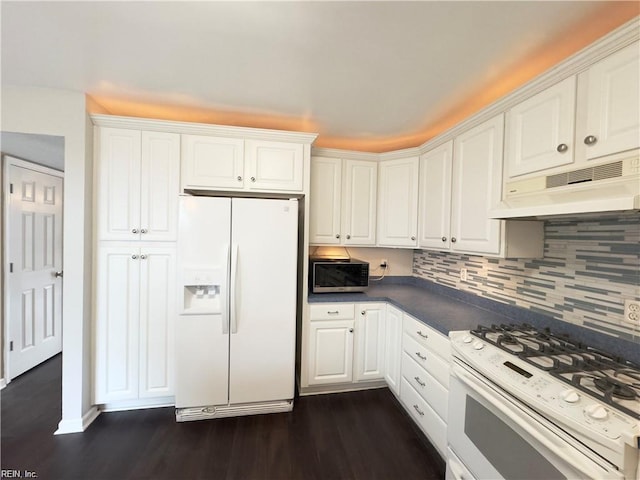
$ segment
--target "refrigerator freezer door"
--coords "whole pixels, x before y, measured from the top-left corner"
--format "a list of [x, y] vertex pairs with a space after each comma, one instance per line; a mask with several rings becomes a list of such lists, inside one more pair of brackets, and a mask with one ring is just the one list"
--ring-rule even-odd
[[[178, 264], [181, 277], [179, 292], [179, 302], [185, 302], [187, 289], [185, 285], [193, 283], [194, 271], [203, 272], [199, 278], [209, 278], [205, 272], [219, 272], [211, 277], [220, 283], [219, 288], [212, 291], [212, 297], [218, 296], [219, 306], [212, 314], [181, 314], [176, 321], [176, 384], [176, 408], [224, 405], [228, 404], [228, 368], [229, 338], [228, 291], [231, 200], [227, 198], [199, 197], [180, 197], [179, 218]], [[208, 285], [202, 285], [202, 296], [210, 295]]]
[[298, 208], [297, 200], [277, 200], [234, 198], [232, 205], [232, 252], [237, 245], [236, 272], [231, 288], [235, 314], [230, 337], [230, 357], [229, 400], [231, 404], [290, 399], [294, 397], [294, 381], [297, 275]]

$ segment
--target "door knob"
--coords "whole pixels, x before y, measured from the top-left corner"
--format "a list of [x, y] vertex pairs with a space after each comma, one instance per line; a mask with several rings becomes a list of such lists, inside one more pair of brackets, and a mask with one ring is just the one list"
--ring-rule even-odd
[[55, 272], [54, 273], [54, 277], [58, 278], [62, 278], [63, 276], [63, 271], [57, 271]]

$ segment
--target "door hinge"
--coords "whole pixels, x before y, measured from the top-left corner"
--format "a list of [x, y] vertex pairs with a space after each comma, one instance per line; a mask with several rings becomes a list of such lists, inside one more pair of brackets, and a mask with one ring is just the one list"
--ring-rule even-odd
[[13, 341], [10, 341], [9, 350], [12, 351], [13, 351], [14, 347], [13, 349]]
[[9, 263], [9, 273], [13, 273], [13, 263], [11, 263], [13, 262]]
[[10, 183], [9, 188], [9, 193], [12, 194], [13, 194], [13, 183]]

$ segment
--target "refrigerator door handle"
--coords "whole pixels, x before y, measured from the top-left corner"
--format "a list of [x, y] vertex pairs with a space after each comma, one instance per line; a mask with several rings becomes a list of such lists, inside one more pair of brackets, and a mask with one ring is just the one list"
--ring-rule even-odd
[[230, 302], [231, 304], [230, 311], [231, 334], [237, 333], [237, 290], [238, 292], [237, 283], [237, 274], [238, 252], [238, 244], [232, 244], [231, 249], [231, 264], [230, 287]]
[[[222, 316], [222, 334], [226, 336], [229, 332], [230, 317], [228, 296], [229, 290], [229, 283], [228, 274], [223, 277], [223, 283], [221, 286], [220, 296]], [[225, 244], [223, 248], [223, 262], [225, 266], [225, 271], [229, 273], [230, 257], [230, 248], [229, 244]]]

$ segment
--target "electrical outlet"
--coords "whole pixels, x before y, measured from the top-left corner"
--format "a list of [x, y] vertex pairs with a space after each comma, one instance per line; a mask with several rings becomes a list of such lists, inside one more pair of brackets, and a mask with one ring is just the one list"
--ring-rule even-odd
[[466, 282], [468, 278], [467, 271], [467, 269], [465, 268], [461, 268], [460, 271], [460, 280]]
[[382, 258], [380, 262], [380, 267], [387, 268], [388, 266], [388, 260], [386, 258]]
[[624, 317], [624, 321], [635, 324], [640, 325], [640, 301], [636, 300], [625, 300]]

